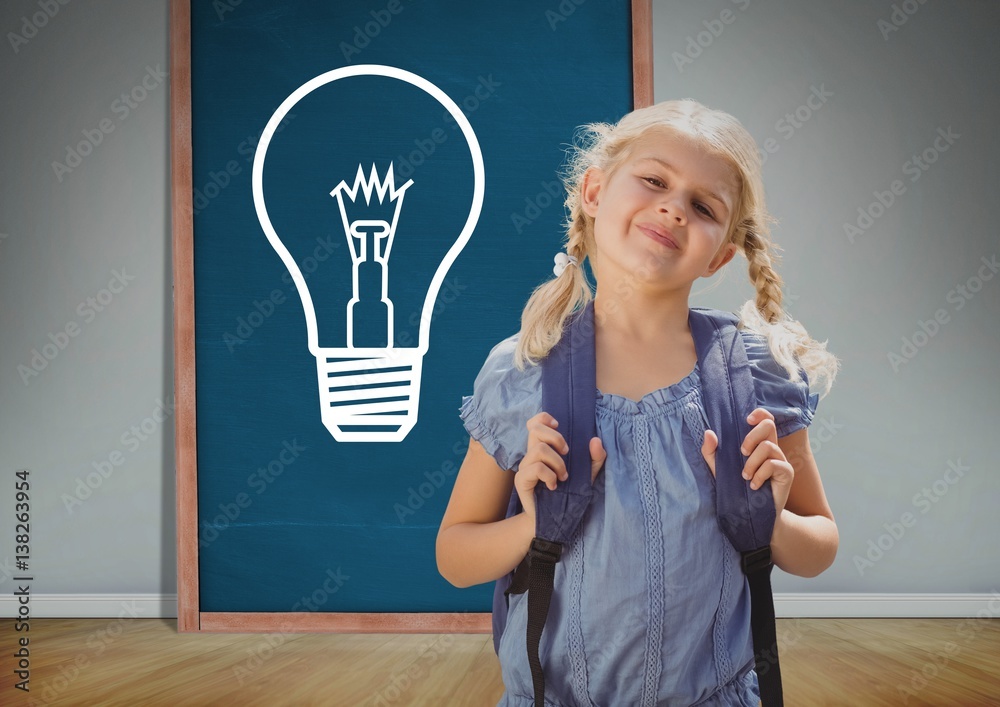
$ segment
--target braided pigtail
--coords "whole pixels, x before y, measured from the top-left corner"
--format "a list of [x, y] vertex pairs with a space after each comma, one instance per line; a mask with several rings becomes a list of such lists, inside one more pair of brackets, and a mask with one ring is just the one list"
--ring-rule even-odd
[[565, 247], [566, 253], [576, 259], [576, 263], [567, 265], [559, 275], [535, 288], [522, 313], [522, 328], [514, 358], [515, 366], [522, 371], [526, 365], [536, 365], [558, 342], [561, 337], [566, 318], [593, 299], [592, 290], [582, 266], [587, 254], [585, 243], [586, 234], [585, 217], [581, 210], [569, 223]]
[[798, 377], [798, 367], [804, 369], [810, 382], [810, 387], [821, 391], [821, 398], [828, 394], [841, 364], [837, 358], [826, 350], [827, 341], [819, 342], [811, 338], [802, 324], [788, 316], [782, 308], [782, 281], [773, 266], [778, 258], [774, 252], [777, 248], [768, 238], [748, 228], [742, 240], [743, 252], [748, 262], [749, 277], [756, 290], [756, 299], [746, 301], [739, 311], [740, 326], [760, 333], [766, 336], [771, 354], [777, 363], [785, 369], [791, 379]]

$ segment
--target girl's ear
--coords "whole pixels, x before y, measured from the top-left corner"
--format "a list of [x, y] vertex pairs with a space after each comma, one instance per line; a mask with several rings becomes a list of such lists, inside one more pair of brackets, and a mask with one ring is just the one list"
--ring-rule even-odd
[[592, 218], [596, 218], [598, 208], [599, 196], [602, 186], [603, 172], [597, 167], [590, 167], [585, 172], [583, 176], [581, 188], [581, 207], [585, 214]]
[[732, 243], [728, 243], [722, 247], [713, 259], [703, 275], [703, 277], [710, 277], [713, 275], [733, 258], [738, 250], [738, 247]]

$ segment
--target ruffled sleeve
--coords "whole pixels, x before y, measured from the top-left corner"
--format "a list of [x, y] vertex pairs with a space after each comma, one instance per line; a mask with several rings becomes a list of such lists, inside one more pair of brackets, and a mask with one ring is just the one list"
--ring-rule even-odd
[[513, 358], [519, 335], [515, 334], [496, 345], [489, 354], [474, 382], [472, 396], [463, 396], [460, 414], [464, 426], [472, 438], [479, 442], [503, 469], [517, 471], [526, 451], [528, 436], [526, 422], [541, 410], [541, 370], [539, 366], [528, 365], [524, 371], [519, 371], [514, 365]]
[[776, 362], [770, 351], [766, 337], [758, 332], [745, 329], [740, 331], [744, 341], [754, 383], [757, 405], [766, 409], [774, 415], [778, 437], [782, 437], [807, 427], [811, 424], [819, 399], [819, 393], [809, 393], [808, 377], [804, 369], [799, 369], [798, 379], [790, 379], [786, 370]]

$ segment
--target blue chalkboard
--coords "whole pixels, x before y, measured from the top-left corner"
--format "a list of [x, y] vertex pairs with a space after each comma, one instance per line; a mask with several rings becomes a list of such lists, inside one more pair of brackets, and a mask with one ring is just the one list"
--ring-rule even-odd
[[557, 174], [577, 125], [616, 120], [634, 106], [630, 1], [478, 3], [457, 0], [323, 3], [307, 0], [191, 3], [191, 98], [193, 171], [199, 607], [202, 612], [489, 612], [492, 585], [456, 590], [438, 575], [434, 553], [435, 536], [469, 440], [457, 412], [491, 346], [518, 330], [521, 309], [532, 289], [549, 276], [562, 237], [563, 195]]

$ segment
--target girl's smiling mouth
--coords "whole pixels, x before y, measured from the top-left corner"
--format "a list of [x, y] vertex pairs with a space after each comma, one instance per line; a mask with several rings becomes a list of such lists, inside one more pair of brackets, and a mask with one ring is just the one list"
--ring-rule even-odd
[[674, 250], [678, 250], [679, 246], [667, 231], [666, 233], [650, 224], [639, 224], [638, 227], [642, 232], [652, 239]]

